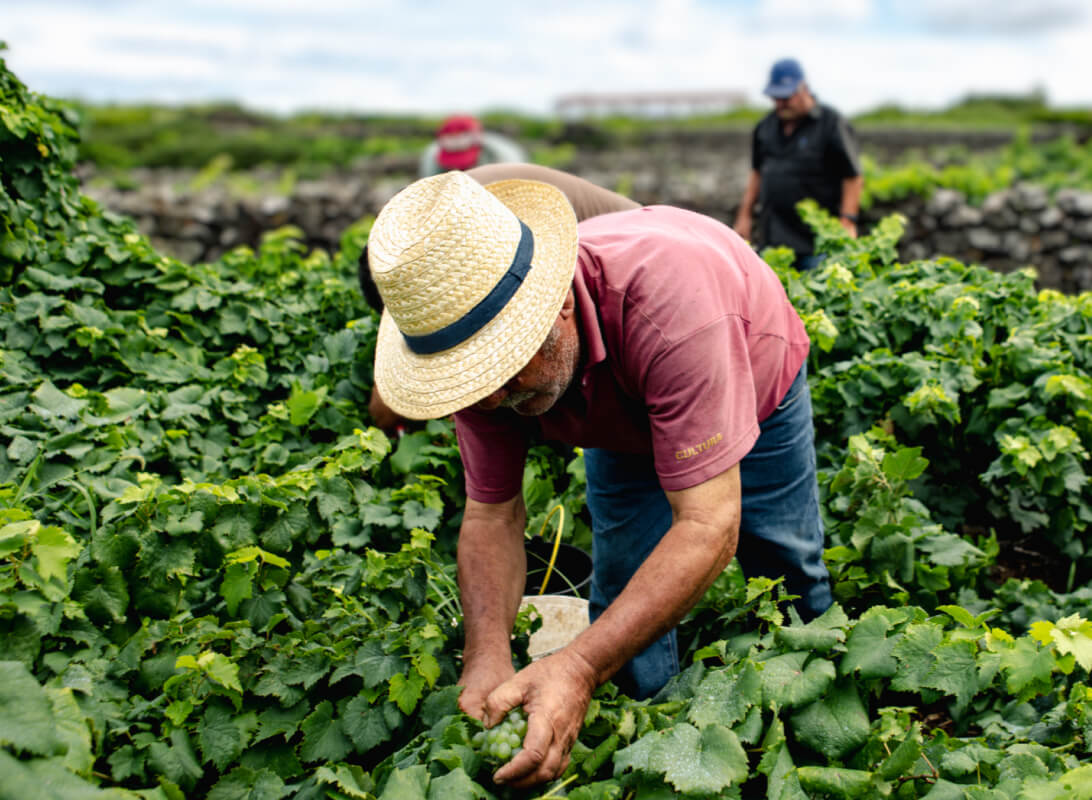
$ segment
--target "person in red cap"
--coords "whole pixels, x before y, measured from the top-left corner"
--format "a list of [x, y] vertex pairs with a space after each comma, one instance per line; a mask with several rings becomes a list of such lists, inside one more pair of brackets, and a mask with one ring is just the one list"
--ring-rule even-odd
[[419, 166], [419, 177], [425, 177], [452, 170], [467, 170], [484, 164], [518, 162], [526, 161], [525, 154], [518, 144], [498, 134], [484, 131], [482, 124], [476, 117], [468, 115], [453, 115], [444, 120], [437, 131], [436, 138], [422, 154]]

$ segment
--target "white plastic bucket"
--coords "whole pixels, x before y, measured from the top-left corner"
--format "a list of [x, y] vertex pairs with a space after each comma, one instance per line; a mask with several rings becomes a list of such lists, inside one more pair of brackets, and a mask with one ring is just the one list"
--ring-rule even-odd
[[581, 632], [589, 626], [588, 609], [588, 601], [582, 598], [565, 595], [524, 595], [520, 608], [532, 605], [541, 616], [543, 621], [542, 627], [530, 636], [528, 652], [532, 660], [536, 660], [559, 650], [571, 642]]

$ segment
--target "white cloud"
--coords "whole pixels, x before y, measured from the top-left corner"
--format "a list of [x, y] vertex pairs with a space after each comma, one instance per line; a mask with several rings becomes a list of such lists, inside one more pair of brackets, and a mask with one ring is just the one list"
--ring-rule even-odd
[[785, 29], [820, 26], [825, 28], [842, 26], [867, 21], [874, 13], [873, 0], [827, 0], [823, 3], [812, 0], [761, 0], [756, 15], [761, 23]]
[[[893, 0], [899, 15], [881, 0], [831, 0], [819, 7], [809, 0], [756, 0], [713, 3], [702, 0], [555, 0], [548, 13], [494, 0], [465, 0], [457, 6], [440, 0], [312, 0], [305, 4], [283, 0], [174, 0], [169, 4], [108, 0], [93, 4], [66, 0], [4, 0], [8, 65], [33, 89], [50, 94], [125, 101], [145, 99], [173, 102], [231, 98], [256, 108], [287, 111], [303, 108], [374, 111], [471, 111], [498, 106], [549, 113], [557, 96], [582, 91], [736, 89], [763, 103], [760, 93], [771, 61], [788, 54], [800, 58], [819, 96], [851, 114], [889, 100], [912, 106], [937, 107], [973, 91], [1023, 92], [1042, 84], [1055, 102], [1092, 105], [1092, 86], [1086, 81], [1088, 41], [1092, 41], [1092, 23], [1079, 0], [1042, 0], [1036, 4], [1002, 0], [980, 7], [976, 0]], [[1068, 13], [1070, 21], [1063, 27], [1030, 27], [1027, 36], [998, 35], [985, 29], [987, 19], [1024, 21], [1041, 9], [1047, 18]], [[941, 19], [973, 20], [939, 35], [934, 28]]]
[[1025, 35], [1043, 31], [1062, 30], [1071, 25], [1089, 21], [1089, 10], [1087, 0], [991, 0], [987, 3], [980, 0], [898, 0], [897, 5], [909, 18], [919, 20], [931, 30], [950, 35], [974, 33], [1009, 33]]

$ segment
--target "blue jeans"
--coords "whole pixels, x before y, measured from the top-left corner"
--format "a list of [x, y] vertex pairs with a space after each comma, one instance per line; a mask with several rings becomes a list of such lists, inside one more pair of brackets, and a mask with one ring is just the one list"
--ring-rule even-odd
[[796, 267], [799, 271], [806, 271], [814, 269], [820, 265], [826, 258], [825, 254], [821, 255], [813, 254], [812, 255], [798, 256]]
[[[740, 464], [742, 515], [737, 556], [745, 576], [784, 577], [787, 591], [800, 596], [794, 605], [806, 621], [819, 615], [832, 604], [828, 573], [823, 561], [824, 533], [819, 511], [812, 414], [805, 363], [776, 411], [761, 424], [758, 441]], [[657, 478], [651, 458], [589, 448], [584, 451], [587, 480], [587, 503], [593, 523], [593, 573], [588, 613], [593, 621], [606, 609], [670, 528], [673, 513]], [[637, 700], [651, 696], [679, 671], [677, 639], [674, 629], [633, 658], [615, 677], [615, 682]]]

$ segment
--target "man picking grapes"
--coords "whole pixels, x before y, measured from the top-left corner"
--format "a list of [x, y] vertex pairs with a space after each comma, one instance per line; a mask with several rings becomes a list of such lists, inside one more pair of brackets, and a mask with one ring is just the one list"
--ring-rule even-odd
[[[777, 277], [732, 229], [704, 215], [660, 205], [595, 216], [579, 223], [563, 192], [544, 182], [508, 179], [482, 186], [461, 171], [418, 180], [391, 199], [375, 220], [368, 246], [371, 273], [385, 306], [377, 341], [375, 375], [380, 394], [396, 413], [415, 420], [454, 414], [468, 496], [460, 533], [457, 559], [466, 637], [460, 706], [490, 728], [520, 705], [529, 717], [522, 748], [494, 777], [519, 788], [554, 778], [564, 770], [594, 689], [611, 678], [636, 698], [651, 696], [679, 669], [674, 628], [735, 556], [747, 575], [783, 576], [806, 620], [823, 612], [831, 603], [818, 504], [810, 398], [804, 373], [809, 340]], [[590, 626], [569, 645], [515, 673], [508, 642], [527, 573], [523, 545], [526, 515], [521, 490], [524, 457], [536, 436], [583, 447], [594, 539]]]

